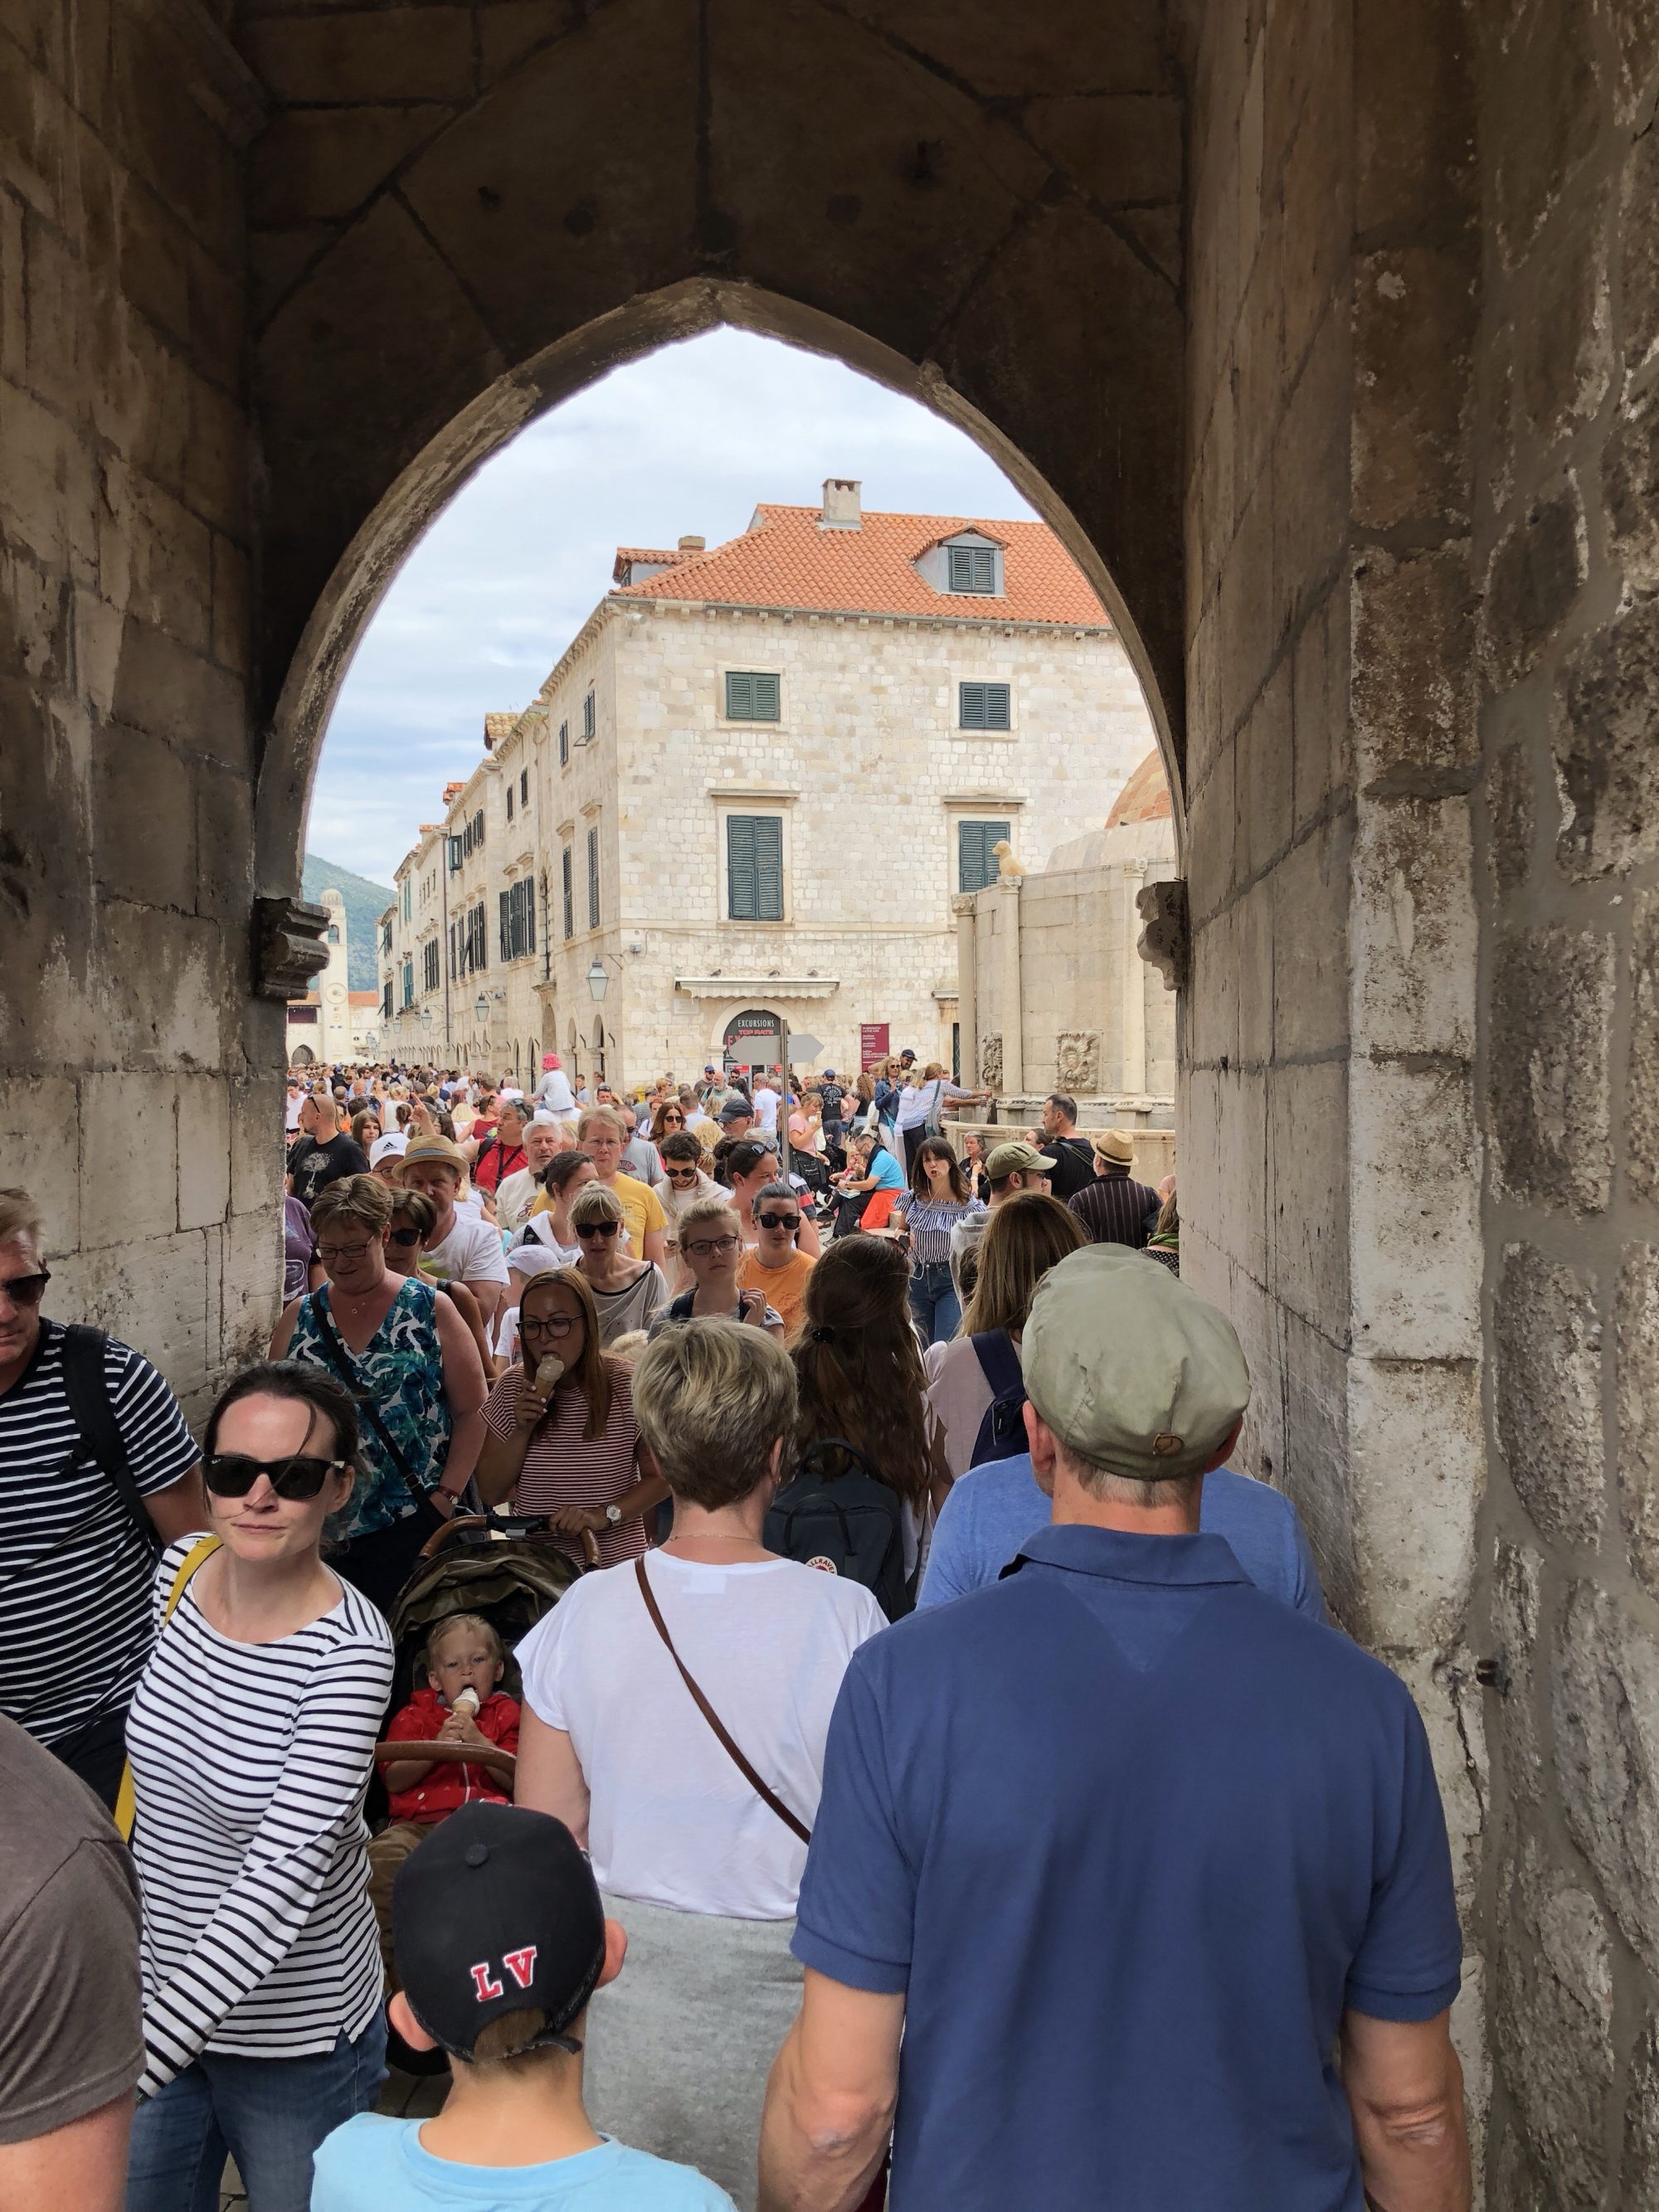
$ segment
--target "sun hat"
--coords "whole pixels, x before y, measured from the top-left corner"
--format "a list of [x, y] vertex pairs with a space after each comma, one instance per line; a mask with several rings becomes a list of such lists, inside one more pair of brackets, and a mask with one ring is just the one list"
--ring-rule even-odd
[[464, 1176], [467, 1172], [468, 1162], [458, 1146], [440, 1133], [421, 1137], [408, 1144], [404, 1155], [405, 1166], [425, 1162], [435, 1162], [451, 1167]]
[[1038, 1285], [1021, 1339], [1021, 1367], [1028, 1398], [1046, 1425], [1079, 1457], [1115, 1475], [1141, 1480], [1172, 1480], [1202, 1471], [1225, 1444], [1251, 1395], [1248, 1367], [1230, 1321], [1164, 1267], [1126, 1245], [1095, 1243], [1073, 1251], [1050, 1268]]
[[1133, 1164], [1133, 1139], [1132, 1134], [1119, 1129], [1110, 1129], [1093, 1140], [1093, 1149], [1097, 1156], [1115, 1164], [1127, 1166]]

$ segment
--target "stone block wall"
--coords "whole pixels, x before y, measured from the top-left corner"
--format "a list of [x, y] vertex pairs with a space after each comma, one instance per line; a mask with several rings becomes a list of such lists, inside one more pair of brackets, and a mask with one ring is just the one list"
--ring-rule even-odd
[[0, 20], [0, 1117], [14, 1181], [44, 1201], [54, 1276], [49, 1310], [105, 1323], [156, 1355], [194, 1411], [221, 1367], [262, 1342], [279, 1267], [281, 1006], [249, 1002], [253, 753], [246, 708], [253, 530], [244, 386], [242, 148], [265, 113], [258, 83], [209, 11], [113, 3], [109, 8], [22, 6]]
[[1488, 1153], [1481, 1205], [1489, 1491], [1480, 1528], [1478, 1603], [1504, 1681], [1493, 1711], [1492, 1852], [1484, 1893], [1491, 1925], [1505, 1930], [1496, 1976], [1492, 2204], [1565, 2208], [1659, 2206], [1659, 1553], [1655, 1548], [1659, 1389], [1659, 1030], [1655, 1015], [1659, 811], [1659, 14], [1622, 0], [1599, 9], [1530, 0], [1478, 9], [1483, 237], [1473, 556], [1478, 592], [1480, 1112]]
[[1474, 92], [1461, 15], [1429, 0], [1261, 0], [1192, 15], [1191, 315], [1187, 384], [1188, 875], [1194, 939], [1180, 1121], [1184, 1277], [1231, 1311], [1253, 1369], [1246, 1463], [1293, 1496], [1312, 1536], [1336, 1614], [1410, 1682], [1434, 1741], [1470, 1947], [1457, 2027], [1478, 2118], [1486, 2084], [1481, 1905], [1486, 1781], [1470, 1599], [1485, 1462], [1481, 1429], [1473, 790], [1478, 774], [1471, 637], [1471, 416], [1477, 277]]

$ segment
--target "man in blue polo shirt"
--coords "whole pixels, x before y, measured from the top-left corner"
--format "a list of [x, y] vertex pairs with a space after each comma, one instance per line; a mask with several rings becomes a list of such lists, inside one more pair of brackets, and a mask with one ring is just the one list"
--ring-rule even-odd
[[1202, 1480], [1231, 1449], [1249, 1387], [1236, 1336], [1222, 1315], [1127, 1249], [1091, 1244], [1058, 1264], [1039, 1287], [1022, 1343], [1028, 1439], [1054, 1513], [1000, 1582], [903, 1621], [854, 1656], [836, 1705], [793, 1946], [805, 1969], [802, 2010], [773, 2071], [761, 2146], [761, 2212], [842, 2212], [871, 2182], [892, 2129], [891, 2212], [1362, 2212], [1367, 2196], [1392, 2212], [1468, 2212], [1470, 2182], [1460, 2076], [1447, 2026], [1462, 1957], [1444, 1824], [1421, 1720], [1401, 1680], [1347, 1639], [1253, 1587], [1224, 1541], [1199, 1530]]

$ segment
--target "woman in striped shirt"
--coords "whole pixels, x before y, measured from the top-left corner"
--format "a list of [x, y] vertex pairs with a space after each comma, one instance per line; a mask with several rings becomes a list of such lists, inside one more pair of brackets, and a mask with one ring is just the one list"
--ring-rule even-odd
[[911, 1261], [909, 1310], [924, 1347], [953, 1338], [961, 1322], [961, 1308], [950, 1267], [951, 1233], [969, 1214], [983, 1212], [947, 1139], [929, 1136], [916, 1147], [908, 1191], [895, 1203], [894, 1219], [902, 1220], [909, 1233]]
[[141, 1885], [146, 2064], [132, 2135], [126, 2212], [212, 2212], [228, 2151], [258, 2212], [306, 2212], [315, 2148], [332, 2128], [373, 2106], [386, 2073], [381, 1968], [368, 1877], [363, 1800], [393, 1673], [390, 1633], [380, 1613], [321, 1561], [324, 1522], [351, 1498], [358, 1426], [351, 1399], [329, 1375], [295, 1363], [267, 1363], [246, 1371], [223, 1393], [207, 1425], [204, 1464], [211, 1540], [182, 1539], [165, 1552], [155, 1577], [156, 1643], [135, 1696], [126, 1732], [137, 1804], [133, 1849]]
[[632, 1411], [630, 1372], [626, 1364], [604, 1352], [592, 1290], [578, 1269], [567, 1268], [536, 1276], [525, 1285], [519, 1305], [519, 1360], [495, 1385], [484, 1407], [485, 1439], [476, 1476], [486, 1507], [512, 1496], [520, 1515], [549, 1515], [562, 1549], [580, 1559], [581, 1533], [594, 1534], [604, 1567], [635, 1557], [647, 1548], [647, 1516], [667, 1493], [660, 1477], [640, 1471], [640, 1435]]

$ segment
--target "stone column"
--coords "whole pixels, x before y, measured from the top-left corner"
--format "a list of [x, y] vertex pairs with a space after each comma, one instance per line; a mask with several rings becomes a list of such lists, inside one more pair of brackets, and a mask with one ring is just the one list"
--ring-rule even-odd
[[1024, 1007], [1021, 973], [1020, 902], [1021, 882], [1016, 878], [1000, 880], [995, 889], [1001, 903], [999, 921], [1000, 972], [999, 980], [1003, 1042], [1003, 1092], [1008, 1096], [1020, 1095], [1024, 1086], [1023, 1023]]
[[1126, 1091], [1144, 1094], [1148, 1088], [1146, 1000], [1147, 970], [1139, 949], [1139, 927], [1136, 900], [1145, 878], [1146, 862], [1132, 861], [1125, 864], [1115, 895], [1121, 951], [1122, 1003], [1120, 1036], [1121, 1087]]
[[977, 1085], [980, 1060], [977, 977], [978, 948], [977, 917], [974, 895], [958, 895], [951, 900], [957, 933], [957, 995], [960, 1063], [965, 1088]]

